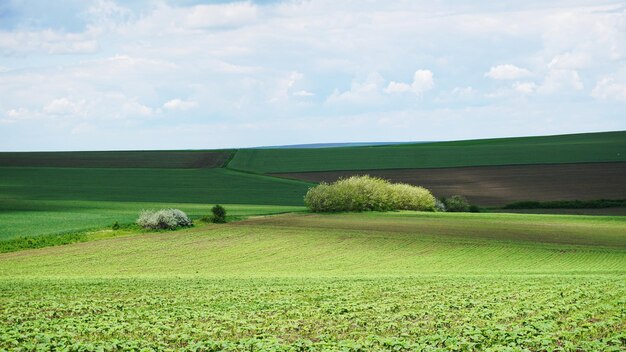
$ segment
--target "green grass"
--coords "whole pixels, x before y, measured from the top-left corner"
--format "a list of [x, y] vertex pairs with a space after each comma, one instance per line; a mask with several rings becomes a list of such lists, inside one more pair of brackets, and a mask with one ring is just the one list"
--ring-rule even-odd
[[0, 255], [0, 276], [30, 277], [47, 276], [87, 277], [137, 276], [160, 277], [191, 276], [218, 277], [266, 277], [407, 276], [427, 274], [500, 273], [538, 273], [547, 274], [580, 273], [626, 273], [626, 220], [622, 217], [590, 217], [502, 214], [448, 214], [402, 212], [381, 214], [374, 213], [329, 215], [295, 214], [255, 219], [223, 225], [210, 225], [172, 232], [162, 232], [37, 250], [27, 253], [19, 252]]
[[587, 350], [620, 351], [626, 347], [626, 238], [624, 218], [501, 214], [450, 214], [402, 212], [322, 215], [314, 214], [291, 214], [255, 218], [223, 225], [209, 224], [181, 231], [148, 233], [48, 248], [0, 254], [0, 349], [35, 349], [114, 350], [129, 349], [231, 351], [255, 350], [270, 351], [312, 350], [379, 351], [451, 350], [458, 351]]
[[303, 182], [250, 174], [224, 169], [133, 169], [97, 168], [1, 167], [0, 172], [0, 202], [4, 199], [49, 200], [78, 200], [128, 202], [197, 203], [204, 204], [218, 203], [237, 204], [291, 205], [302, 205], [302, 198], [312, 184]]
[[349, 170], [393, 169], [398, 168], [429, 168], [496, 165], [600, 162], [626, 161], [626, 131], [614, 132], [553, 136], [494, 139], [384, 146], [307, 149], [244, 149], [237, 152], [227, 167], [241, 170], [265, 173]]
[[[92, 231], [111, 227], [116, 221], [121, 225], [133, 224], [136, 219], [140, 210], [145, 209], [178, 208], [186, 212], [193, 220], [211, 213], [211, 207], [215, 204], [169, 203], [117, 202], [95, 201], [47, 201], [25, 200], [0, 200], [0, 252], [2, 248], [2, 241], [24, 237], [36, 237], [46, 235], [75, 234], [87, 231]], [[257, 215], [302, 211], [304, 207], [290, 206], [223, 204], [227, 210], [229, 219]]]
[[69, 152], [0, 152], [0, 166], [36, 167], [70, 167], [79, 168], [88, 167], [105, 168], [109, 167], [118, 168], [206, 168], [221, 167], [229, 160], [234, 151], [229, 150], [211, 150], [207, 151], [194, 150], [190, 151], [91, 151]]

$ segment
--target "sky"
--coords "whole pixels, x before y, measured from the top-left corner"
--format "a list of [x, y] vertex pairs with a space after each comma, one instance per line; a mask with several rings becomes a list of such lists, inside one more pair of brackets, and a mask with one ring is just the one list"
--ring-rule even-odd
[[0, 151], [64, 150], [207, 149], [313, 143], [395, 141], [427, 141], [626, 130], [626, 3], [622, 1], [488, 1], [350, 0], [226, 1], [0, 0]]

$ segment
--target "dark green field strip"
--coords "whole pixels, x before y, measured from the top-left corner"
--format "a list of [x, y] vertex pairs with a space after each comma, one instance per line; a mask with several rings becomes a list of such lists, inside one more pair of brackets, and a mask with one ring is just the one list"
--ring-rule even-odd
[[410, 168], [432, 168], [503, 165], [609, 162], [626, 161], [626, 131], [541, 137], [533, 137], [430, 143], [388, 146], [308, 149], [244, 149], [237, 152], [228, 167], [236, 169], [264, 173], [319, 171], [360, 170]]
[[626, 162], [607, 163], [548, 164], [526, 165], [466, 167], [456, 168], [418, 169], [366, 170], [287, 173], [271, 174], [277, 176], [314, 182], [333, 182], [338, 179], [356, 175], [367, 174], [392, 181], [418, 185], [428, 188], [436, 197], [447, 197], [453, 195], [463, 195], [473, 203], [482, 206], [500, 206], [519, 201], [544, 201], [622, 199], [626, 198]]
[[76, 152], [0, 152], [0, 166], [35, 167], [61, 167], [84, 168], [215, 168], [222, 167], [230, 158], [234, 151], [222, 150], [213, 151], [106, 151]]
[[148, 169], [138, 168], [132, 169], [98, 168], [2, 167], [0, 171], [0, 198], [9, 199], [118, 201], [149, 202], [212, 203], [287, 205], [302, 205], [302, 199], [311, 184], [304, 182], [250, 174], [224, 169]]

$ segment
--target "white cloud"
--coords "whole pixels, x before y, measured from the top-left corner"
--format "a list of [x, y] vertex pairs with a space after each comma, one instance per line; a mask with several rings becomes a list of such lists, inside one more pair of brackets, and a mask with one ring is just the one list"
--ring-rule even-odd
[[154, 114], [154, 109], [147, 106], [139, 103], [135, 101], [127, 101], [123, 106], [124, 116], [150, 116]]
[[592, 96], [597, 99], [607, 100], [611, 99], [623, 101], [626, 101], [626, 84], [617, 82], [612, 78], [602, 78], [596, 85], [592, 91]]
[[49, 29], [39, 31], [20, 31], [10, 32], [0, 31], [0, 53], [6, 55], [23, 54], [27, 54], [35, 52], [41, 52], [51, 54], [88, 54], [96, 52], [99, 47], [98, 43], [92, 30], [82, 33], [66, 33]]
[[196, 101], [188, 100], [183, 100], [176, 98], [178, 99], [174, 99], [170, 100], [163, 104], [163, 108], [164, 108], [168, 110], [180, 110], [182, 111], [189, 110], [198, 106], [198, 104]]
[[529, 94], [534, 93], [537, 89], [537, 85], [533, 82], [518, 82], [520, 81], [513, 83], [512, 87], [516, 92], [524, 94]]
[[537, 92], [544, 94], [553, 94], [561, 92], [574, 90], [575, 91], [583, 90], [584, 86], [577, 71], [573, 70], [564, 70], [556, 69], [549, 71], [542, 84], [538, 87]]
[[68, 115], [72, 116], [81, 115], [85, 115], [85, 101], [74, 101], [65, 97], [53, 100], [43, 107], [43, 112], [47, 114], [54, 115]]
[[588, 67], [591, 62], [590, 54], [584, 53], [577, 53], [567, 52], [556, 56], [552, 59], [548, 65], [549, 69], [566, 69], [573, 70], [582, 69]]
[[433, 88], [434, 84], [433, 73], [429, 70], [418, 70], [414, 73], [413, 82], [410, 84], [392, 81], [389, 84], [385, 90], [388, 93], [400, 93], [411, 92], [417, 95], [421, 95], [425, 92]]
[[315, 95], [314, 93], [304, 90], [301, 90], [294, 92], [293, 95], [299, 97], [310, 97]]
[[517, 79], [529, 76], [531, 74], [530, 71], [524, 68], [521, 68], [511, 64], [505, 64], [501, 65], [493, 66], [484, 76], [494, 79], [501, 80], [508, 80]]
[[286, 77], [278, 79], [276, 84], [276, 88], [272, 96], [269, 101], [272, 103], [283, 102], [289, 99], [290, 93], [298, 81], [302, 80], [305, 77], [302, 73], [294, 71], [289, 73]]
[[376, 72], [371, 72], [363, 82], [353, 81], [350, 90], [342, 92], [336, 90], [327, 98], [327, 102], [332, 103], [372, 103], [379, 99], [379, 92], [384, 80], [380, 74]]
[[201, 5], [193, 6], [186, 17], [186, 25], [193, 28], [208, 28], [235, 27], [244, 25], [253, 22], [257, 17], [258, 8], [253, 4], [248, 2], [242, 2], [238, 3], [223, 4]]

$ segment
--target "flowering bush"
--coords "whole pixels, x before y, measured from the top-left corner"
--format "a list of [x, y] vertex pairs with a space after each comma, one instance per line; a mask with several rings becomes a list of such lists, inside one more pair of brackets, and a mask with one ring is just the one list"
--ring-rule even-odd
[[331, 184], [323, 183], [310, 189], [304, 199], [306, 205], [312, 212], [366, 211], [411, 210], [433, 211], [435, 206], [435, 199], [429, 191], [422, 187], [405, 184], [393, 184], [385, 180], [367, 175], [363, 176], [353, 176], [345, 179], [341, 179]]
[[139, 217], [136, 222], [138, 225], [144, 228], [157, 229], [175, 229], [179, 227], [185, 227], [192, 226], [192, 222], [183, 211], [176, 209], [163, 209], [158, 211], [150, 210], [142, 210], [139, 215]]

